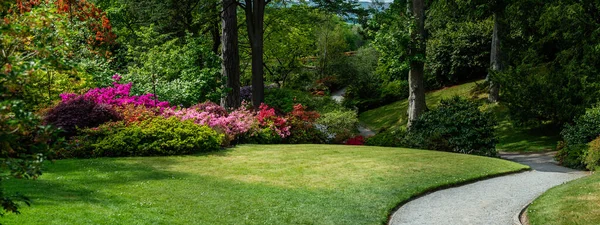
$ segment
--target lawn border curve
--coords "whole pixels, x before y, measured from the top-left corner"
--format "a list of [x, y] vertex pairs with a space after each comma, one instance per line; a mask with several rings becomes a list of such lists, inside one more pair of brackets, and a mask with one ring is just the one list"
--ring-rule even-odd
[[463, 186], [477, 182], [498, 177], [530, 171], [533, 170], [529, 167], [521, 169], [518, 170], [488, 175], [484, 176], [463, 181], [463, 182], [452, 183], [434, 187], [427, 189], [422, 192], [411, 197], [397, 204], [388, 214], [387, 222], [384, 224], [389, 225], [395, 212], [399, 210], [403, 206], [409, 202], [425, 196], [434, 192], [446, 189], [454, 188]]

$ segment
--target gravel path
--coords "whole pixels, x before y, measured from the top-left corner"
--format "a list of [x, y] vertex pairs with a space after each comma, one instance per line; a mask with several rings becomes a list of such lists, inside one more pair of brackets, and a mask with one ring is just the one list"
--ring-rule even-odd
[[[345, 93], [347, 88], [343, 88], [333, 93], [332, 92], [331, 97], [332, 99], [339, 103], [341, 103], [343, 102]], [[361, 136], [366, 137], [374, 136], [376, 133], [372, 131], [366, 127], [362, 125], [360, 125], [357, 127]]]
[[489, 179], [458, 187], [437, 191], [409, 202], [397, 210], [392, 216], [390, 223], [394, 225], [407, 224], [415, 225], [420, 224], [443, 224], [448, 225], [455, 224], [466, 225], [470, 224], [503, 225], [519, 224], [517, 217], [521, 210], [532, 201], [548, 189], [552, 187], [577, 178], [587, 175], [587, 173], [558, 166], [552, 157], [555, 152], [549, 153], [526, 154], [502, 153], [502, 158], [528, 165], [533, 169], [525, 172]]
[[348, 88], [343, 88], [337, 91], [332, 93], [331, 96], [332, 99], [339, 103], [342, 103], [344, 99], [344, 94], [345, 96], [346, 90]]

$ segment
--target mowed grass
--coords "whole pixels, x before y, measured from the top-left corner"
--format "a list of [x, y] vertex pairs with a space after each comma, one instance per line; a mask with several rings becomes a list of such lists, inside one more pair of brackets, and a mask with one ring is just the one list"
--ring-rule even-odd
[[[559, 132], [561, 130], [551, 126], [531, 127], [518, 127], [510, 120], [508, 108], [501, 104], [488, 105], [486, 101], [487, 95], [474, 96], [475, 99], [484, 103], [484, 107], [495, 115], [498, 122], [497, 135], [499, 142], [495, 148], [502, 151], [523, 152], [533, 152], [553, 150], [560, 139]], [[375, 131], [379, 131], [383, 129], [391, 129], [404, 127], [407, 122], [407, 118], [408, 100], [403, 100], [359, 114], [359, 120], [366, 126]], [[427, 93], [426, 100], [428, 108], [432, 109], [439, 105], [440, 100], [452, 97], [456, 95], [472, 99], [471, 90], [477, 83], [481, 83], [484, 81], [477, 81], [451, 87]]]
[[556, 224], [583, 225], [595, 225], [600, 224], [600, 172], [593, 175], [578, 179], [553, 188], [545, 193], [531, 204], [528, 209], [528, 216], [531, 225], [552, 225]]
[[32, 207], [21, 207], [22, 215], [10, 214], [0, 219], [2, 224], [381, 224], [386, 222], [388, 214], [400, 203], [433, 188], [524, 169], [526, 166], [499, 159], [452, 153], [395, 148], [331, 145], [245, 145], [214, 153], [188, 156], [84, 159], [60, 160], [46, 166], [44, 175], [37, 180], [9, 180], [4, 182], [9, 192], [18, 191], [33, 199]]

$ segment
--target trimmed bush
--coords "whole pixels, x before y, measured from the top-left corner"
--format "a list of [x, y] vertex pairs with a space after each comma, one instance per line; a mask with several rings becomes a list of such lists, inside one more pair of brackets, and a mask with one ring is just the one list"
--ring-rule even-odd
[[223, 136], [207, 126], [199, 125], [190, 120], [181, 121], [177, 118], [171, 118], [167, 119], [158, 117], [151, 120], [147, 120], [137, 123], [130, 124], [126, 126], [123, 122], [109, 123], [96, 128], [87, 129], [82, 131], [83, 135], [75, 137], [71, 140], [72, 149], [63, 153], [63, 157], [103, 157], [142, 156], [177, 155], [214, 151], [219, 149]]
[[75, 135], [77, 131], [77, 128], [84, 128], [97, 127], [97, 126], [110, 121], [117, 121], [122, 119], [121, 117], [111, 106], [97, 103], [80, 96], [60, 103], [49, 111], [45, 117], [44, 122], [64, 130], [68, 136]]
[[497, 152], [495, 146], [497, 139], [494, 134], [494, 130], [496, 123], [493, 116], [488, 112], [484, 112], [480, 111], [477, 104], [471, 101], [455, 96], [453, 98], [442, 100], [439, 107], [425, 113], [416, 120], [411, 127], [405, 139], [406, 142], [412, 147], [426, 149], [437, 150], [487, 156], [497, 156]]

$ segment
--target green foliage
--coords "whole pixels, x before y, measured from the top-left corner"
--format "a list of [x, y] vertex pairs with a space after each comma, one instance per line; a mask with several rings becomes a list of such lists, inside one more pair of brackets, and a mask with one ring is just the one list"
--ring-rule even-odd
[[411, 147], [446, 151], [487, 156], [498, 156], [495, 147], [497, 140], [494, 133], [496, 122], [490, 113], [480, 111], [477, 104], [468, 100], [456, 96], [453, 98], [442, 100], [439, 107], [425, 113], [416, 120], [408, 132], [406, 139]]
[[375, 135], [367, 138], [364, 145], [373, 146], [395, 147], [408, 146], [404, 140], [406, 135], [406, 131], [399, 129], [387, 129], [379, 132]]
[[268, 127], [264, 127], [266, 128], [258, 128], [254, 129], [245, 136], [240, 138], [241, 139], [240, 143], [255, 144], [278, 144], [282, 143], [283, 140], [279, 134], [274, 130]]
[[265, 90], [265, 104], [266, 104], [278, 110], [283, 113], [287, 113], [291, 112], [296, 104], [300, 104], [308, 108], [308, 109], [317, 111], [323, 113], [335, 110], [344, 109], [343, 107], [338, 104], [328, 96], [319, 97], [317, 96], [313, 96], [309, 93], [297, 90], [290, 89], [284, 88], [273, 88]]
[[322, 114], [316, 121], [316, 124], [323, 126], [321, 130], [325, 132], [329, 142], [338, 143], [342, 143], [346, 140], [350, 138], [355, 136], [357, 129], [358, 122], [357, 113], [351, 110], [337, 110]]
[[89, 36], [92, 32], [86, 24], [90, 21], [70, 20], [68, 14], [58, 12], [55, 4], [43, 1], [28, 12], [19, 13], [15, 12], [6, 15], [0, 23], [0, 50], [5, 53], [0, 54], [0, 69], [2, 76], [0, 80], [0, 99], [19, 99], [25, 102], [24, 106], [30, 109], [38, 109], [52, 104], [52, 102], [58, 99], [58, 94], [64, 92], [78, 92], [83, 89], [108, 82], [112, 74], [108, 64], [109, 59], [105, 50], [93, 45], [88, 42]]
[[167, 101], [175, 105], [190, 106], [194, 104], [208, 100], [216, 102], [221, 98], [221, 81], [219, 73], [220, 66], [218, 57], [205, 46], [203, 39], [190, 36], [180, 39], [173, 39], [160, 44], [160, 39], [167, 39], [167, 35], [161, 35], [155, 31], [153, 27], [143, 28], [137, 33], [146, 44], [141, 46], [129, 46], [129, 56], [133, 62], [128, 68], [129, 72], [124, 77], [125, 81], [129, 81], [135, 83], [132, 89], [133, 94], [153, 93], [156, 86], [156, 94], [160, 100]]
[[600, 94], [599, 89], [600, 47], [600, 24], [597, 13], [600, 6], [599, 2], [562, 1], [516, 1], [507, 8], [506, 17], [510, 19], [510, 31], [505, 47], [511, 67], [505, 73], [499, 74], [495, 79], [502, 85], [502, 98], [509, 108], [513, 119], [522, 123], [552, 123], [561, 125], [584, 113], [586, 108], [598, 101]]
[[588, 144], [588, 148], [586, 153], [584, 162], [588, 170], [596, 170], [596, 167], [600, 166], [600, 138], [596, 138]]
[[[49, 126], [40, 126], [40, 118], [32, 113], [25, 110], [23, 101], [0, 101], [0, 183], [12, 178], [23, 179], [37, 178], [42, 173], [41, 168], [44, 161], [52, 151], [50, 150], [58, 144], [57, 131]], [[20, 194], [11, 195], [3, 190], [4, 188], [0, 186], [0, 216], [3, 216], [5, 212], [19, 213], [18, 206], [15, 201], [24, 201], [28, 206], [30, 202], [28, 198]]]
[[396, 79], [390, 76], [376, 73], [379, 53], [373, 47], [367, 46], [358, 50], [357, 55], [352, 58], [348, 67], [352, 69], [346, 79], [349, 86], [346, 93], [344, 104], [348, 107], [357, 107], [359, 111], [363, 111], [381, 106], [408, 97], [408, 83], [406, 79]]
[[177, 118], [171, 118], [167, 119], [160, 117], [153, 119], [127, 125], [122, 122], [108, 123], [96, 128], [82, 130], [83, 135], [76, 137], [72, 140], [74, 148], [64, 153], [62, 157], [95, 157], [142, 156], [165, 155], [178, 155], [213, 151], [218, 150], [223, 139], [223, 135], [218, 133], [206, 126], [202, 126], [195, 124], [192, 120], [181, 121]]
[[600, 105], [586, 110], [585, 114], [575, 119], [574, 124], [567, 124], [561, 133], [564, 142], [559, 147], [559, 151], [556, 157], [557, 159], [562, 165], [575, 168], [583, 168], [588, 147], [589, 142], [600, 136]]
[[488, 71], [490, 60], [490, 51], [493, 22], [491, 19], [472, 22], [472, 21], [452, 23], [447, 23], [444, 29], [435, 30], [432, 34], [427, 43], [426, 82], [426, 88], [430, 90], [440, 88], [446, 86], [458, 84], [465, 81], [484, 77]]

